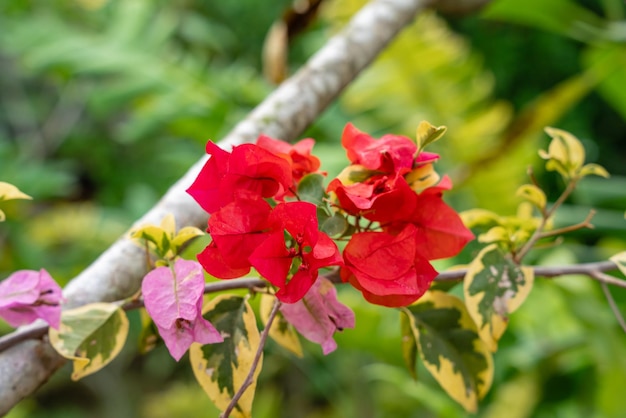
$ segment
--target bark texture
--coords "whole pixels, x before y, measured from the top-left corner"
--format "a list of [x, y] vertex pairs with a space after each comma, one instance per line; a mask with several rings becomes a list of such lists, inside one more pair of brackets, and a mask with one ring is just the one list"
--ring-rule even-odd
[[[343, 31], [331, 39], [321, 50], [316, 53], [300, 71], [281, 85], [227, 135], [219, 144], [226, 149], [233, 145], [254, 141], [260, 133], [285, 140], [292, 140], [299, 136], [309, 124], [313, 122], [332, 100], [375, 58], [403, 27], [410, 23], [418, 12], [431, 4], [431, 0], [374, 0], [357, 13]], [[70, 282], [64, 291], [68, 306], [79, 306], [90, 302], [119, 300], [137, 292], [146, 270], [143, 250], [131, 242], [126, 234], [117, 241], [90, 266]], [[24, 341], [0, 354], [0, 415], [4, 415], [19, 401], [32, 393], [52, 375], [64, 362], [44, 339]], [[207, 215], [185, 192], [206, 161], [206, 157], [195, 164], [177, 183], [173, 185], [159, 203], [133, 225], [158, 224], [167, 213], [173, 214], [179, 227], [190, 225], [206, 227]]]

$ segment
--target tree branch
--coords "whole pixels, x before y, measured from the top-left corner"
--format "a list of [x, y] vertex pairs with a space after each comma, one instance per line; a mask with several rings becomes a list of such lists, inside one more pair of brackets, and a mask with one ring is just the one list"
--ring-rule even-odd
[[[308, 61], [306, 65], [291, 78], [286, 81], [243, 120], [219, 144], [225, 148], [230, 146], [255, 140], [260, 133], [285, 140], [294, 140], [325, 108], [378, 54], [417, 13], [430, 5], [433, 0], [374, 0], [357, 13], [343, 31], [334, 37]], [[142, 249], [135, 245], [126, 234], [101, 255], [96, 261], [69, 283], [64, 292], [69, 307], [100, 301], [114, 301], [130, 296], [138, 290], [141, 279], [146, 273]], [[2, 353], [0, 357], [0, 415], [6, 414], [16, 403], [33, 392], [51, 376], [64, 362], [46, 341], [27, 340]], [[206, 226], [207, 215], [185, 192], [206, 161], [206, 157], [195, 164], [166, 194], [157, 205], [133, 225], [158, 224], [167, 213], [173, 214], [179, 226]]]

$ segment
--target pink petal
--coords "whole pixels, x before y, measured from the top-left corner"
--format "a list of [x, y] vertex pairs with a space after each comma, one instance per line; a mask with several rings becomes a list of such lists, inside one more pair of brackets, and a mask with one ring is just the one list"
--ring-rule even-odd
[[142, 291], [146, 309], [156, 324], [165, 329], [170, 329], [174, 326], [177, 319], [182, 319], [190, 321], [194, 321], [198, 315], [196, 306], [198, 299], [202, 297], [204, 290], [204, 278], [201, 266], [197, 262], [179, 259], [175, 263], [173, 270], [168, 267], [160, 267], [149, 272], [144, 278], [142, 284]]
[[4, 318], [10, 325], [15, 327], [33, 322], [37, 319], [42, 319], [54, 328], [58, 328], [60, 325], [62, 294], [61, 288], [52, 278], [46, 270], [42, 269], [40, 271], [24, 270], [16, 272], [0, 284], [0, 317]]
[[337, 301], [335, 287], [326, 279], [320, 277], [301, 300], [295, 303], [281, 305], [281, 312], [287, 321], [293, 325], [299, 333], [311, 341], [322, 345], [323, 354], [327, 354], [335, 350], [337, 346], [333, 338], [334, 333], [345, 328], [353, 328], [355, 324], [354, 313], [347, 307]]
[[39, 296], [40, 292], [37, 286], [40, 280], [40, 272], [29, 270], [21, 270], [15, 272], [0, 283], [0, 308], [16, 305], [30, 304], [35, 302]]

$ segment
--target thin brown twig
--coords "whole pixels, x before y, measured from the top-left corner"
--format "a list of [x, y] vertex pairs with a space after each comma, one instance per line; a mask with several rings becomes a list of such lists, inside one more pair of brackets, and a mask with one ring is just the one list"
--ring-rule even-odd
[[250, 368], [249, 372], [241, 386], [235, 394], [227, 407], [220, 416], [220, 418], [226, 418], [230, 416], [230, 414], [237, 404], [239, 400], [246, 390], [252, 383], [254, 378], [254, 375], [260, 361], [267, 338], [268, 337], [270, 328], [275, 318], [281, 303], [278, 299], [276, 299], [265, 326], [260, 336], [258, 348]]
[[605, 274], [600, 271], [593, 271], [587, 274], [592, 278], [600, 282], [608, 285], [612, 285], [618, 287], [626, 288], [626, 280], [619, 279], [615, 277]]
[[549, 231], [542, 232], [539, 236], [539, 239], [545, 238], [557, 235], [560, 235], [571, 232], [581, 229], [586, 228], [593, 229], [594, 225], [590, 223], [592, 218], [596, 215], [596, 211], [592, 209], [587, 216], [582, 222], [576, 224], [561, 228]]
[[607, 283], [601, 280], [601, 287], [603, 291], [609, 305], [618, 323], [624, 332], [626, 333], [626, 322], [613, 297], [611, 293]]

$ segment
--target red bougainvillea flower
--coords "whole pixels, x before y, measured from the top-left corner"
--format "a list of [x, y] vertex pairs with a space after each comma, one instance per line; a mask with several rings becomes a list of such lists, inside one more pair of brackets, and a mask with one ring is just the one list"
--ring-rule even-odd
[[198, 260], [209, 274], [222, 279], [229, 279], [243, 276], [249, 272], [251, 265], [248, 259], [252, 252], [268, 238], [273, 229], [270, 218], [271, 208], [265, 200], [240, 198], [228, 204], [213, 214], [208, 220], [209, 232], [214, 240], [198, 256]]
[[201, 266], [197, 262], [179, 259], [175, 263], [173, 267], [160, 267], [153, 270], [144, 277], [142, 284], [142, 291], [145, 307], [148, 313], [153, 320], [171, 355], [178, 362], [193, 342], [208, 344], [222, 342], [223, 338], [210, 322], [202, 317], [202, 307], [204, 288], [204, 277]]
[[[335, 243], [325, 234], [319, 231], [315, 205], [307, 202], [289, 202], [278, 204], [272, 211], [269, 220], [275, 227], [274, 231], [250, 256], [249, 261], [256, 270], [271, 283], [279, 288], [276, 295], [279, 300], [289, 303], [293, 303], [301, 299], [314, 283], [318, 276], [318, 270], [324, 267], [342, 264], [342, 257]], [[285, 240], [287, 235], [289, 242], [289, 247]]]
[[62, 291], [60, 287], [49, 274], [46, 270], [42, 269], [40, 271], [24, 270], [17, 271], [0, 283], [0, 315], [9, 325], [16, 327], [31, 323], [39, 318], [43, 320], [57, 330], [60, 326]]
[[341, 272], [342, 280], [348, 281], [356, 288], [362, 292], [366, 300], [376, 304], [393, 307], [408, 305], [418, 299], [429, 287], [437, 272], [423, 255], [420, 250], [425, 244], [424, 240], [415, 226], [409, 224], [397, 235], [393, 235], [383, 232], [370, 232], [358, 233], [352, 236], [344, 251], [345, 266]]
[[348, 328], [355, 328], [355, 316], [352, 310], [338, 301], [336, 289], [330, 281], [321, 276], [312, 286], [301, 300], [292, 304], [282, 304], [280, 310], [286, 320], [294, 326], [297, 331], [310, 341], [320, 344], [325, 355], [335, 350], [337, 345], [333, 338], [335, 332]]
[[311, 154], [315, 141], [311, 138], [303, 139], [292, 145], [286, 142], [268, 137], [264, 135], [260, 135], [257, 140], [257, 145], [269, 151], [286, 159], [290, 164], [292, 171], [293, 180], [297, 183], [301, 178], [308, 174], [317, 172], [320, 167], [320, 160], [315, 156]]
[[329, 183], [327, 191], [335, 194], [341, 208], [350, 214], [362, 216], [370, 220], [380, 222], [389, 222], [406, 217], [415, 210], [414, 201], [415, 191], [411, 189], [406, 181], [402, 176], [382, 175], [374, 175], [362, 181], [348, 185], [344, 185], [339, 178], [335, 178]]
[[395, 135], [385, 135], [378, 140], [359, 130], [353, 125], [349, 123], [345, 126], [342, 136], [342, 145], [346, 149], [348, 158], [352, 164], [359, 164], [371, 170], [376, 170], [388, 173], [402, 172], [412, 169], [418, 165], [434, 161], [440, 157], [436, 154], [423, 152], [418, 155], [417, 144], [407, 137]]
[[399, 216], [393, 222], [383, 226], [383, 230], [394, 235], [399, 234], [405, 227], [407, 223], [414, 225], [417, 229], [417, 233], [425, 244], [418, 249], [426, 259], [431, 260], [451, 257], [459, 253], [466, 244], [474, 238], [473, 234], [463, 223], [459, 215], [442, 200], [442, 191], [451, 187], [449, 179], [445, 175], [439, 186], [429, 188], [418, 194], [414, 194], [411, 198], [412, 202], [408, 203], [409, 207], [416, 208], [411, 211], [401, 211]]
[[213, 143], [208, 141], [206, 151], [211, 157], [204, 166], [196, 179], [187, 191], [200, 205], [204, 209], [211, 214], [241, 196], [267, 198], [280, 194], [292, 187], [293, 183], [290, 164], [286, 160], [254, 144], [245, 144], [233, 147], [232, 153], [226, 152]]

